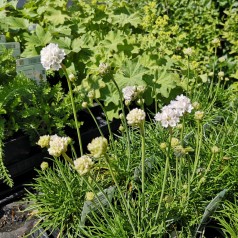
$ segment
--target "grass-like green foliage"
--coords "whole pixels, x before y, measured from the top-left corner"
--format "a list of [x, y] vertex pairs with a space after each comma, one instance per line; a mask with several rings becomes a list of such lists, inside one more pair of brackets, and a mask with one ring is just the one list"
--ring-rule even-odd
[[236, 200], [233, 202], [228, 202], [228, 201], [223, 204], [222, 209], [220, 209], [220, 211], [215, 217], [219, 222], [222, 228], [222, 229], [227, 237], [236, 237], [238, 234], [238, 211], [237, 202]]
[[[203, 232], [206, 224], [221, 206], [223, 200], [229, 200], [237, 188], [237, 179], [236, 175], [237, 169], [236, 154], [238, 138], [236, 131], [238, 113], [233, 106], [228, 106], [229, 93], [223, 92], [224, 101], [218, 107], [214, 107], [209, 111], [205, 110], [210, 103], [203, 93], [197, 100], [202, 103], [200, 109], [206, 113], [199, 126], [194, 117], [195, 110], [190, 114], [185, 115], [183, 132], [180, 128], [174, 128], [172, 136], [179, 140], [179, 144], [188, 149], [186, 153], [177, 153], [176, 147], [172, 146], [169, 152], [169, 168], [163, 197], [158, 218], [155, 220], [162, 188], [165, 170], [166, 157], [168, 153], [169, 130], [163, 128], [152, 120], [145, 123], [145, 213], [142, 218], [141, 142], [141, 136], [138, 129], [130, 129], [130, 140], [131, 162], [128, 170], [127, 137], [125, 133], [116, 136], [114, 144], [110, 146], [107, 153], [110, 164], [110, 168], [105, 157], [94, 159], [95, 165], [88, 176], [80, 176], [74, 171], [70, 164], [61, 163], [58, 159], [54, 160], [55, 166], [42, 172], [39, 171], [39, 176], [32, 185], [37, 193], [33, 193], [28, 196], [32, 203], [30, 209], [36, 209], [36, 213], [42, 222], [40, 226], [46, 229], [59, 227], [62, 236], [77, 237], [135, 237], [120, 192], [116, 189], [114, 196], [104, 207], [94, 200], [97, 208], [88, 213], [85, 224], [80, 223], [86, 192], [93, 191], [95, 195], [102, 190], [115, 185], [110, 169], [111, 168], [129, 208], [136, 231], [137, 237], [171, 237], [174, 233], [179, 237], [190, 237], [194, 236], [199, 226], [199, 232]], [[193, 179], [192, 175], [194, 170], [196, 155], [199, 159]], [[225, 188], [226, 192], [218, 199], [213, 199]], [[167, 142], [167, 149], [160, 149], [160, 143]], [[220, 150], [214, 153], [210, 148], [217, 146]], [[54, 189], [63, 191], [55, 196]], [[69, 223], [71, 217], [76, 217]], [[78, 205], [74, 207], [76, 199]], [[109, 204], [114, 207], [113, 211]], [[66, 201], [69, 205], [65, 206]], [[66, 179], [68, 183], [66, 188]]]
[[[75, 73], [76, 78], [70, 91], [75, 101], [63, 95], [57, 87], [44, 89], [40, 103], [33, 98], [37, 109], [26, 106], [25, 116], [30, 119], [28, 128], [52, 128], [54, 121], [59, 129], [66, 123], [73, 125], [73, 121], [63, 115], [61, 109], [68, 108], [73, 101], [79, 110], [82, 102], [87, 102], [89, 106], [101, 99], [108, 120], [121, 117], [123, 127], [121, 135], [110, 136], [110, 142], [107, 153], [99, 158], [94, 158], [94, 167], [84, 177], [76, 173], [73, 166], [66, 161], [62, 162], [58, 157], [53, 160], [53, 167], [39, 172], [39, 176], [32, 185], [36, 193], [29, 193], [28, 198], [31, 202], [30, 208], [40, 220], [39, 226], [45, 229], [59, 228], [61, 237], [182, 237], [193, 237], [197, 231], [203, 233], [206, 224], [220, 206], [222, 200], [232, 200], [237, 189], [238, 102], [237, 98], [238, 86], [237, 82], [236, 27], [233, 23], [237, 21], [235, 1], [203, 1], [172, 0], [139, 2], [135, 1], [109, 1], [102, 3], [95, 1], [73, 1], [73, 5], [67, 9], [65, 0], [50, 1], [44, 0], [27, 1], [24, 9], [15, 9], [12, 2], [5, 4], [5, 9], [0, 16], [0, 21], [9, 27], [8, 38], [22, 42], [23, 56], [37, 56], [43, 47], [51, 42], [57, 43], [67, 54], [64, 64], [67, 68], [59, 74]], [[201, 105], [189, 114], [184, 115], [180, 125], [172, 130], [163, 128], [153, 121], [154, 114], [182, 92], [187, 95], [193, 102], [197, 101]], [[119, 115], [126, 110], [130, 111], [136, 105], [146, 110], [148, 120], [138, 129], [128, 127], [125, 120]], [[121, 90], [126, 86], [146, 86], [141, 101], [134, 101], [126, 107], [122, 103]], [[38, 114], [45, 110], [56, 117], [55, 121], [45, 118], [37, 125], [32, 126]], [[227, 209], [222, 216], [220, 222], [230, 234], [234, 228], [232, 223], [229, 228], [222, 217], [230, 217]], [[87, 192], [93, 192], [95, 196], [88, 207], [86, 199]], [[199, 110], [205, 113], [200, 121], [194, 119], [194, 113]], [[55, 111], [51, 109], [55, 101], [62, 102]], [[177, 138], [179, 147], [171, 144], [172, 138]], [[192, 54], [186, 54], [183, 50], [191, 47]], [[76, 160], [79, 155], [77, 150], [71, 157]], [[104, 192], [113, 187], [114, 195]], [[104, 63], [106, 70], [102, 71], [99, 63]], [[81, 215], [87, 211], [86, 221]], [[37, 24], [35, 30], [31, 24]], [[225, 9], [226, 16], [222, 17]]]

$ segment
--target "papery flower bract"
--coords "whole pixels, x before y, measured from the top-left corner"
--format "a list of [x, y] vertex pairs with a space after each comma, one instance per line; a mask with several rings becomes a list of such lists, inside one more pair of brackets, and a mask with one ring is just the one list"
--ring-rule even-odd
[[146, 115], [144, 111], [141, 109], [136, 108], [132, 110], [128, 113], [126, 118], [129, 125], [134, 126], [140, 126], [145, 120]]
[[88, 144], [87, 148], [90, 152], [95, 158], [98, 158], [106, 153], [108, 145], [108, 143], [107, 139], [101, 136], [101, 137], [94, 138], [91, 142], [91, 143]]
[[41, 148], [48, 147], [49, 147], [50, 137], [49, 135], [43, 135], [45, 136], [40, 136], [40, 137], [37, 143], [35, 143], [41, 147]]
[[75, 170], [81, 175], [83, 175], [89, 172], [94, 163], [91, 158], [88, 155], [84, 155], [79, 158], [75, 160], [74, 161]]
[[49, 154], [55, 157], [59, 157], [61, 154], [66, 152], [67, 151], [67, 147], [71, 142], [72, 141], [70, 137], [60, 137], [57, 135], [52, 135], [54, 136], [50, 136], [49, 148], [48, 149]]
[[130, 101], [134, 100], [136, 91], [136, 86], [126, 86], [126, 87], [122, 89], [123, 97], [124, 99]]
[[50, 44], [43, 48], [40, 53], [41, 57], [41, 63], [43, 67], [47, 70], [51, 69], [57, 71], [61, 68], [61, 64], [66, 55], [63, 49], [58, 48], [58, 44], [50, 43]]
[[176, 110], [169, 106], [165, 106], [164, 108], [163, 106], [161, 113], [157, 113], [154, 118], [156, 121], [161, 122], [162, 126], [166, 128], [170, 126], [171, 127], [175, 127], [179, 121], [180, 120], [178, 112]]

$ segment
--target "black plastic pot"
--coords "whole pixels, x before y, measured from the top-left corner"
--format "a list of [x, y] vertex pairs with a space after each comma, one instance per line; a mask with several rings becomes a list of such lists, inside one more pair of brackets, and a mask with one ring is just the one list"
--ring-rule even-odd
[[25, 158], [30, 154], [31, 148], [29, 137], [25, 135], [21, 135], [5, 143], [4, 148], [4, 164], [7, 166], [15, 163]]

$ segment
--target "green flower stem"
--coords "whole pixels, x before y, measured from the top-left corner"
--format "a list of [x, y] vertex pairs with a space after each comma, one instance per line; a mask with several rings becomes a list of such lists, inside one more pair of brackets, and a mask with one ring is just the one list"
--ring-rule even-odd
[[127, 138], [127, 149], [128, 161], [127, 170], [129, 170], [130, 166], [131, 155], [130, 142], [130, 137], [128, 127], [125, 125], [127, 125], [126, 121], [126, 117], [123, 103], [122, 99], [123, 97], [122, 93], [118, 85], [114, 79], [113, 77], [112, 80], [116, 87], [119, 94], [119, 99], [121, 106], [123, 118], [124, 123], [125, 127], [126, 134]]
[[189, 89], [189, 84], [190, 70], [190, 66], [189, 62], [190, 64], [189, 60], [189, 56], [187, 56], [187, 83], [186, 96], [188, 96], [189, 92], [188, 93]]
[[214, 82], [215, 66], [216, 62], [217, 51], [217, 47], [215, 47], [214, 54], [213, 69], [213, 73], [212, 80], [210, 84], [209, 90], [208, 99], [210, 99], [212, 95], [212, 91]]
[[163, 198], [165, 190], [166, 183], [167, 179], [167, 177], [169, 166], [169, 158], [171, 146], [172, 134], [172, 128], [169, 128], [170, 132], [169, 139], [169, 143], [167, 152], [166, 157], [166, 161], [164, 171], [164, 175], [163, 179], [161, 195], [160, 198], [157, 211], [155, 218], [155, 223], [157, 222], [160, 211]]
[[207, 111], [211, 111], [210, 110], [213, 106], [216, 100], [217, 96], [221, 81], [221, 77], [219, 77], [218, 80], [218, 82], [216, 86], [216, 90], [213, 98], [212, 101], [209, 106], [207, 110]]
[[120, 187], [115, 177], [110, 164], [109, 159], [107, 155], [105, 155], [106, 160], [110, 173], [117, 188], [119, 192], [125, 207], [127, 215], [129, 219], [129, 221], [134, 233], [134, 237], [136, 238], [137, 236], [137, 235], [132, 219], [131, 214], [126, 201], [125, 196], [124, 196]]
[[[97, 182], [95, 178], [93, 178], [93, 177], [89, 172], [89, 176], [96, 185], [102, 194], [103, 194], [107, 201], [111, 209], [115, 216], [116, 216], [116, 212], [110, 200], [109, 200], [107, 195], [102, 188]], [[87, 182], [93, 192], [96, 194], [90, 183]]]
[[78, 123], [76, 109], [74, 100], [73, 95], [73, 93], [70, 80], [65, 66], [62, 63], [61, 66], [64, 72], [67, 79], [68, 86], [70, 95], [71, 103], [73, 111], [74, 118], [75, 122], [75, 126], [77, 131], [78, 140], [80, 149], [80, 154], [82, 157], [83, 153], [82, 142], [79, 127], [80, 129], [80, 124]]
[[101, 136], [104, 137], [104, 136], [100, 128], [100, 126], [99, 126], [97, 121], [95, 117], [89, 107], [87, 107], [87, 109], [94, 121]]
[[[206, 176], [210, 169], [212, 163], [215, 157], [215, 155], [213, 152], [212, 155], [208, 165], [204, 173], [203, 178], [206, 178]], [[199, 189], [202, 183], [202, 177], [199, 182], [197, 188], [196, 186], [196, 190], [200, 190]]]
[[141, 167], [142, 175], [142, 220], [144, 219], [145, 211], [145, 136], [144, 121], [140, 126], [141, 142], [141, 163], [142, 169]]
[[73, 161], [66, 153], [62, 153], [62, 155], [66, 161], [68, 161], [74, 168], [74, 164]]
[[114, 148], [114, 140], [112, 130], [111, 132], [110, 122], [108, 118], [107, 113], [103, 106], [98, 99], [95, 99], [95, 100], [101, 108], [103, 111], [104, 115], [105, 115], [108, 127], [109, 135], [110, 142], [111, 142], [113, 146]]
[[202, 127], [200, 121], [198, 120], [197, 132], [196, 141], [196, 142], [195, 159], [193, 167], [193, 170], [192, 175], [189, 181], [189, 183], [193, 181], [197, 168], [200, 156], [200, 153], [202, 141]]

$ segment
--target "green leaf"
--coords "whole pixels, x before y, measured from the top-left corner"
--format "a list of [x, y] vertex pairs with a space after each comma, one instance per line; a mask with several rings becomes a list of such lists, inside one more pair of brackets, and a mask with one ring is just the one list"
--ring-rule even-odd
[[41, 43], [41, 46], [45, 46], [46, 44], [50, 43], [50, 42], [52, 38], [51, 34], [47, 31], [44, 30], [42, 26], [38, 25], [36, 27], [36, 34]]
[[45, 16], [45, 20], [56, 26], [59, 25], [64, 24], [65, 20], [71, 18], [68, 15], [64, 14], [59, 10], [57, 10], [50, 8], [52, 9], [48, 10]]
[[14, 17], [8, 17], [4, 19], [6, 24], [8, 24], [10, 28], [15, 29], [28, 29], [29, 23], [30, 22], [26, 19]]
[[109, 32], [105, 37], [105, 39], [101, 42], [102, 46], [103, 46], [111, 51], [113, 51], [117, 52], [118, 50], [118, 45], [122, 45], [124, 44], [123, 40], [124, 42], [125, 37], [122, 33], [121, 31], [116, 31], [118, 32], [113, 31], [109, 31]]
[[77, 38], [73, 40], [72, 45], [72, 51], [77, 53], [82, 50], [81, 49], [85, 48], [85, 49], [93, 47], [94, 40], [93, 39], [89, 34], [85, 34], [81, 37]]
[[112, 18], [112, 22], [113, 24], [117, 24], [123, 27], [127, 24], [129, 24], [135, 27], [137, 27], [141, 22], [141, 18], [139, 14], [139, 13], [135, 12], [137, 13], [129, 14], [130, 13], [126, 14], [122, 13], [119, 15], [114, 15], [110, 18]]
[[115, 74], [115, 79], [121, 89], [126, 86], [146, 85], [146, 83], [143, 78], [148, 72], [149, 72], [147, 68], [143, 67], [139, 62], [138, 59], [133, 59], [135, 60], [126, 60], [122, 67], [121, 66], [121, 70]]
[[58, 44], [59, 47], [65, 49], [67, 54], [71, 51], [71, 39], [68, 37], [59, 37], [61, 38], [52, 40], [52, 42]]

